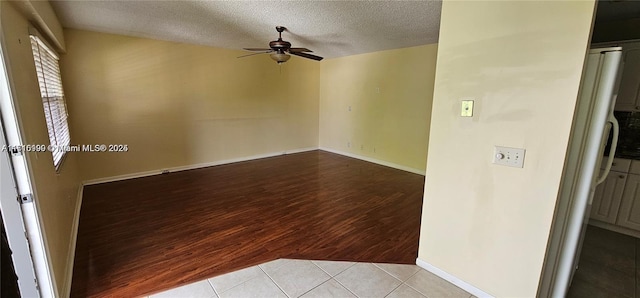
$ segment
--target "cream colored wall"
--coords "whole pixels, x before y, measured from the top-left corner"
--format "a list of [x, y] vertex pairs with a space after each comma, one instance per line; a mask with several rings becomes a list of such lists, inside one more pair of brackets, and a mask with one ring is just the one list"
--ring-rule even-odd
[[435, 72], [437, 44], [377, 52], [326, 60], [321, 63], [320, 105], [320, 147], [375, 159], [409, 168], [424, 173], [426, 165], [433, 86]]
[[[66, 281], [68, 265], [69, 244], [71, 240], [74, 212], [77, 201], [77, 194], [80, 183], [76, 155], [72, 153], [68, 155], [62, 166], [59, 174], [55, 173], [51, 153], [32, 153], [27, 153], [32, 180], [35, 190], [35, 197], [41, 217], [42, 227], [46, 234], [45, 240], [49, 250], [55, 280], [58, 290], [62, 291]], [[4, 40], [5, 60], [7, 64], [8, 72], [13, 88], [13, 97], [20, 123], [25, 144], [49, 144], [46, 122], [38, 84], [28, 31], [29, 21], [10, 2], [2, 1], [0, 10], [1, 14], [1, 28]]]
[[[585, 54], [587, 49], [594, 5], [594, 1], [445, 1], [443, 5], [433, 107], [419, 253], [419, 258], [496, 297], [535, 297], [537, 289], [558, 191]], [[523, 148], [527, 149], [523, 169], [492, 165], [493, 145]], [[476, 110], [473, 118], [459, 118], [460, 98], [475, 97]]]
[[67, 96], [74, 140], [77, 144], [128, 144], [128, 153], [81, 153], [80, 161], [84, 179], [94, 179], [181, 166], [191, 165], [318, 146], [318, 105], [319, 63], [295, 57], [280, 67], [266, 55], [236, 59], [247, 52], [75, 30], [65, 30], [67, 53], [62, 59], [62, 76], [68, 84], [65, 90]]

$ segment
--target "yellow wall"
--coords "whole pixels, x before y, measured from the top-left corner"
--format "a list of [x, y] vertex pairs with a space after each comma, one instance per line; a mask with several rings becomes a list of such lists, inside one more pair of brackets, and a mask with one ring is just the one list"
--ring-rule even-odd
[[128, 144], [128, 153], [81, 153], [80, 157], [83, 179], [94, 179], [181, 166], [186, 166], [318, 146], [318, 120], [319, 66], [317, 62], [295, 57], [280, 67], [266, 55], [236, 59], [247, 52], [75, 30], [64, 30], [68, 53], [62, 57], [62, 72], [71, 120], [73, 143], [84, 144]]
[[[595, 1], [444, 1], [442, 13], [429, 149], [419, 253], [419, 258], [496, 297], [535, 297], [558, 192], [585, 55], [587, 49]], [[527, 150], [523, 169], [492, 165], [494, 145], [523, 148]], [[459, 118], [460, 98], [475, 97], [476, 110], [472, 118]]]
[[320, 147], [367, 157], [398, 165], [424, 173], [426, 165], [433, 86], [435, 72], [437, 44], [371, 53], [325, 60], [321, 65], [320, 104]]
[[[77, 156], [72, 153], [68, 155], [62, 166], [59, 174], [55, 173], [51, 153], [27, 153], [32, 182], [35, 188], [35, 195], [42, 222], [42, 227], [46, 234], [46, 241], [49, 251], [56, 285], [59, 291], [63, 290], [67, 277], [69, 245], [71, 238], [74, 213], [78, 189], [80, 183], [77, 164]], [[20, 123], [25, 144], [49, 144], [47, 129], [42, 101], [40, 94], [28, 31], [29, 21], [13, 5], [6, 1], [1, 1], [0, 5], [2, 34], [4, 39], [5, 60], [8, 65], [8, 71], [13, 88], [13, 97]]]

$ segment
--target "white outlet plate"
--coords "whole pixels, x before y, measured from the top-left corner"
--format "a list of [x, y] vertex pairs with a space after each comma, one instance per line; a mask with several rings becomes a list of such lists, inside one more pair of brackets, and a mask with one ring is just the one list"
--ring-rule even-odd
[[464, 117], [472, 117], [473, 115], [473, 111], [474, 101], [472, 100], [462, 100], [461, 105], [461, 116]]
[[495, 146], [493, 161], [494, 165], [495, 164], [512, 167], [523, 168], [525, 155], [525, 149]]

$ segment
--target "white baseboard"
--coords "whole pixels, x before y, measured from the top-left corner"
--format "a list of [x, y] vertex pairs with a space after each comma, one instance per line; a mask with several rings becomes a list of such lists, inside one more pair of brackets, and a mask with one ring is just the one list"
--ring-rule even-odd
[[283, 151], [236, 158], [204, 163], [160, 169], [149, 171], [128, 174], [109, 177], [87, 180], [83, 182], [84, 186], [89, 185], [105, 183], [138, 178], [162, 174], [164, 171], [175, 172], [203, 168], [213, 166], [228, 164], [277, 156], [298, 153], [316, 150], [319, 148], [315, 147], [309, 147], [307, 148], [302, 148]]
[[366, 161], [393, 168], [425, 176], [427, 170], [422, 170], [409, 167], [377, 159], [346, 152], [324, 147], [320, 147], [319, 149], [325, 151], [354, 158]]
[[434, 266], [419, 258], [416, 258], [416, 265], [442, 278], [477, 297], [481, 298], [486, 297], [493, 297], [493, 296], [466, 282]]
[[62, 297], [69, 297], [71, 289], [76, 247], [79, 224], [80, 217], [80, 213], [82, 202], [84, 185], [80, 184], [78, 191], [75, 209], [73, 219], [71, 233], [68, 250], [67, 263], [67, 267], [65, 276], [66, 278], [62, 292]]
[[164, 171], [175, 172], [202, 168], [252, 160], [277, 156], [304, 152], [316, 150], [321, 150], [345, 156], [362, 160], [397, 169], [417, 174], [424, 176], [426, 171], [400, 165], [393, 163], [359, 155], [323, 147], [309, 147], [307, 148], [303, 148], [263, 154], [223, 160], [213, 162], [174, 167], [142, 172], [120, 175], [83, 181], [84, 186], [89, 185], [105, 183], [125, 180], [150, 176], [162, 174]]

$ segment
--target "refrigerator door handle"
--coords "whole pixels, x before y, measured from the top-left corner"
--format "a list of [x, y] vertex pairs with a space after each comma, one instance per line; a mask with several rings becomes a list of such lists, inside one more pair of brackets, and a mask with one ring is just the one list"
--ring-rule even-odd
[[602, 176], [597, 179], [595, 185], [598, 185], [605, 181], [611, 169], [614, 159], [618, 141], [619, 133], [619, 124], [616, 118], [611, 114], [606, 121], [612, 124], [613, 132], [612, 141], [610, 149], [608, 155], [607, 163], [605, 168], [602, 174]]

